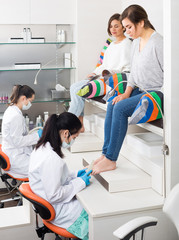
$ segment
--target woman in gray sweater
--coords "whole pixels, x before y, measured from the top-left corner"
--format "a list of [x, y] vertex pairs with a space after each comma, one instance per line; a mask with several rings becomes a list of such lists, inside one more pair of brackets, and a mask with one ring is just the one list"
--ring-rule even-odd
[[140, 5], [131, 5], [124, 10], [121, 16], [122, 23], [126, 30], [126, 32], [130, 37], [134, 39], [132, 46], [131, 61], [131, 72], [128, 81], [125, 93], [116, 97], [108, 104], [105, 122], [105, 135], [102, 154], [95, 162], [93, 168], [93, 174], [97, 174], [101, 172], [112, 170], [116, 168], [116, 162], [126, 134], [128, 125], [128, 119], [132, 114], [140, 99], [145, 92], [142, 89], [150, 91], [160, 90], [163, 85], [163, 39], [161, 35], [155, 31], [155, 29], [148, 19], [146, 11]]

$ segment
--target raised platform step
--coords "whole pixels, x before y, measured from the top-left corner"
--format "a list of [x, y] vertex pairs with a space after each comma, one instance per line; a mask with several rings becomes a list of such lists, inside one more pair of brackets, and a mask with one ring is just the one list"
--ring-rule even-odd
[[[129, 161], [121, 155], [120, 155], [117, 162], [117, 167], [115, 170], [101, 173], [97, 175], [94, 175], [97, 180], [103, 185], [106, 190], [112, 193], [113, 192], [117, 192], [135, 190], [149, 188], [151, 188], [151, 176], [146, 173]], [[96, 159], [101, 155], [95, 153], [94, 154], [86, 155], [85, 156], [83, 160], [83, 165], [86, 166]]]
[[[154, 141], [152, 141], [154, 133], [148, 132], [144, 129], [136, 125], [130, 125], [128, 129], [128, 134], [125, 140], [122, 148], [120, 153], [128, 160], [144, 171], [151, 176], [151, 187], [161, 195], [163, 195], [163, 185], [164, 181], [163, 170], [163, 155], [161, 154], [162, 144], [162, 138], [160, 135], [156, 135]], [[87, 126], [89, 127], [91, 132], [98, 136], [99, 138], [104, 139], [104, 129], [102, 128], [103, 122], [104, 124], [105, 113], [101, 113], [97, 114], [93, 114], [85, 117]], [[135, 135], [133, 139], [127, 138], [133, 135]], [[145, 140], [147, 145], [145, 147]], [[129, 139], [128, 144], [126, 143]], [[161, 149], [159, 148], [161, 144]], [[140, 140], [139, 135], [141, 138]]]
[[70, 152], [74, 153], [79, 152], [97, 151], [101, 151], [102, 149], [103, 144], [103, 140], [98, 137], [92, 133], [87, 131], [83, 133], [82, 133], [76, 138], [75, 142], [70, 148]]
[[143, 133], [135, 133], [126, 135], [127, 143], [128, 144], [136, 149], [136, 151], [140, 153], [140, 154], [149, 158], [153, 158], [160, 157], [162, 156], [163, 138], [160, 136], [154, 133], [150, 132], [147, 132]]
[[[102, 113], [98, 113], [89, 115], [85, 115], [84, 118], [84, 124], [85, 130], [89, 131], [93, 133], [99, 137], [99, 138], [104, 139], [104, 129], [105, 117], [106, 113], [104, 112], [100, 112]], [[128, 128], [128, 133], [141, 132], [146, 132], [146, 130], [142, 128], [137, 125], [129, 125]]]
[[128, 159], [131, 162], [144, 171], [151, 176], [151, 180], [152, 188], [160, 194], [163, 195], [163, 181], [164, 183], [163, 177], [164, 179], [163, 172], [163, 162], [164, 160], [163, 155], [156, 156], [151, 158], [147, 157], [139, 152], [135, 146], [135, 144], [133, 145], [128, 145], [126, 140], [121, 150], [121, 155], [122, 155]]
[[[159, 124], [155, 122], [162, 121], [162, 119], [158, 119], [160, 120], [156, 120], [151, 123], [148, 123], [136, 124], [142, 128], [146, 129], [147, 130], [155, 133], [161, 136], [163, 136], [163, 129], [157, 125]], [[93, 106], [97, 107], [103, 111], [106, 111], [107, 109], [107, 104], [103, 104], [99, 102], [89, 99], [86, 99], [86, 101], [90, 103], [91, 106]]]

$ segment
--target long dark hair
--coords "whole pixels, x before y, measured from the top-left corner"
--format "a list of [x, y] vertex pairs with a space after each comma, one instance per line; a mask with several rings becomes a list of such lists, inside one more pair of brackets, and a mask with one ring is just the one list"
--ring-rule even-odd
[[121, 26], [122, 24], [120, 17], [120, 14], [118, 13], [116, 13], [112, 15], [109, 20], [108, 23], [107, 31], [110, 36], [111, 36], [110, 28], [111, 24], [112, 21], [115, 20], [120, 21], [121, 22]]
[[144, 28], [152, 28], [154, 31], [155, 29], [148, 19], [148, 16], [146, 12], [143, 7], [139, 6], [141, 5], [137, 5], [133, 4], [135, 5], [131, 5], [124, 10], [121, 15], [121, 21], [126, 18], [127, 18], [135, 25], [139, 23], [139, 22], [143, 20], [144, 22]]
[[15, 85], [13, 88], [12, 94], [10, 98], [11, 102], [10, 101], [10, 105], [17, 104], [18, 101], [21, 96], [25, 96], [27, 98], [31, 98], [35, 93], [35, 91], [33, 89], [26, 85]]
[[36, 149], [38, 149], [40, 146], [44, 146], [48, 141], [51, 145], [51, 146], [56, 153], [62, 158], [64, 156], [61, 149], [62, 143], [59, 131], [62, 130], [69, 130], [69, 133], [72, 135], [78, 133], [79, 130], [81, 129], [82, 125], [79, 119], [74, 114], [67, 112], [63, 112], [65, 113], [61, 113], [59, 116], [55, 114], [52, 114], [48, 119], [43, 130], [42, 136], [39, 140], [35, 148]]

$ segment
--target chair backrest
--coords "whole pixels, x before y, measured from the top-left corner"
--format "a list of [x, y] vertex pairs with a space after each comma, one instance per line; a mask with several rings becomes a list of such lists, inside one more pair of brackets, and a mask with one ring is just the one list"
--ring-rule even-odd
[[10, 161], [7, 155], [2, 151], [1, 147], [2, 147], [0, 143], [0, 166], [3, 170], [8, 171], [10, 168]]
[[34, 207], [35, 212], [39, 214], [43, 220], [50, 221], [54, 219], [55, 217], [55, 211], [52, 205], [44, 199], [40, 197], [33, 193], [33, 192], [30, 187], [29, 183], [22, 183], [19, 188], [19, 190], [22, 196], [32, 203]]
[[179, 184], [178, 184], [173, 187], [173, 188], [166, 199], [166, 200], [163, 207], [163, 211], [170, 219], [174, 224], [177, 229], [179, 236]]

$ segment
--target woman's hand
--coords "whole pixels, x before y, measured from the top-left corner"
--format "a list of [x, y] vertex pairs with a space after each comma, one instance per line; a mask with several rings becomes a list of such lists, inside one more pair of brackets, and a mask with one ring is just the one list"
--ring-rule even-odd
[[91, 79], [97, 74], [94, 73], [90, 73], [92, 74], [87, 75], [87, 78]]
[[122, 100], [129, 98], [132, 92], [133, 88], [129, 86], [127, 86], [125, 93], [124, 93], [120, 95], [119, 95], [112, 100], [112, 105], [113, 105]]
[[112, 100], [112, 105], [116, 104], [118, 102], [127, 98], [128, 98], [126, 94], [124, 93], [120, 95], [119, 95]]

